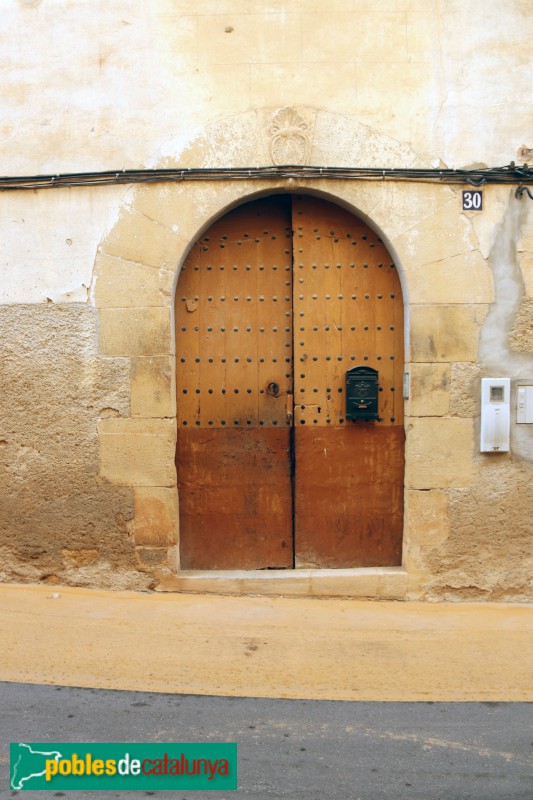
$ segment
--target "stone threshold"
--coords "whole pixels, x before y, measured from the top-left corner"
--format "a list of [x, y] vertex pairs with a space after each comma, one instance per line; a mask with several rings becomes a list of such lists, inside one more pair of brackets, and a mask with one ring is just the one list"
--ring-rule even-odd
[[179, 571], [176, 575], [163, 578], [156, 591], [165, 592], [177, 592], [210, 593], [222, 595], [254, 595], [296, 597], [331, 597], [370, 598], [382, 600], [405, 600], [407, 595], [407, 571], [402, 567], [382, 567], [378, 568], [263, 570], [219, 570]]

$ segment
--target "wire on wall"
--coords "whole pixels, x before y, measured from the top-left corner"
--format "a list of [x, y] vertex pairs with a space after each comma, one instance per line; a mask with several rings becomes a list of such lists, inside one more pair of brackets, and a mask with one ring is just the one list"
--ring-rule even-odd
[[15, 190], [28, 190], [125, 184], [196, 181], [228, 181], [296, 179], [361, 180], [418, 182], [452, 184], [468, 184], [477, 188], [489, 184], [520, 184], [515, 193], [518, 198], [525, 190], [531, 198], [531, 192], [522, 184], [533, 184], [533, 167], [527, 164], [518, 167], [512, 162], [507, 166], [482, 169], [396, 168], [331, 167], [289, 165], [285, 166], [208, 168], [126, 169], [118, 171], [101, 171], [13, 177], [0, 176], [0, 191]]

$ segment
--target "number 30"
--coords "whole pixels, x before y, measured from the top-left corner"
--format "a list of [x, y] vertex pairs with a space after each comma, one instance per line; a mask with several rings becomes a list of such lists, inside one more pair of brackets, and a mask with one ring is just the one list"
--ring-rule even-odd
[[482, 206], [482, 191], [463, 191], [463, 210], [481, 210]]

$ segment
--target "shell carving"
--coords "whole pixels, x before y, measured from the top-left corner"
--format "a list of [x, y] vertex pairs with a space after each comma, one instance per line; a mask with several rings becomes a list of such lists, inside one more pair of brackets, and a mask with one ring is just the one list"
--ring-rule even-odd
[[269, 131], [271, 137], [270, 152], [272, 163], [276, 165], [298, 165], [305, 164], [308, 158], [310, 146], [309, 131], [307, 123], [295, 109], [286, 107], [276, 113]]

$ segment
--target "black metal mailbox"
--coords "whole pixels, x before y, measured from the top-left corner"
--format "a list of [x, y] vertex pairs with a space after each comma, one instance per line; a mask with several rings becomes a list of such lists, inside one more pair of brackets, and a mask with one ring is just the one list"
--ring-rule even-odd
[[378, 407], [379, 379], [378, 371], [370, 367], [364, 366], [356, 366], [347, 371], [346, 376], [346, 418], [352, 420], [379, 420]]

